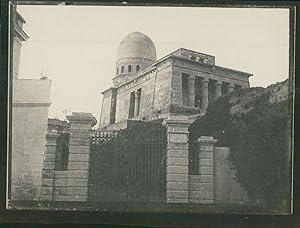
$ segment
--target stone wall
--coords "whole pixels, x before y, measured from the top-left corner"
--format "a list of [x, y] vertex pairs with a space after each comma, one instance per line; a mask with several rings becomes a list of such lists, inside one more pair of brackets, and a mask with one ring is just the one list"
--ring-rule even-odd
[[116, 113], [116, 97], [117, 89], [115, 88], [111, 88], [107, 90], [103, 92], [102, 91], [103, 97], [100, 118], [100, 126], [104, 126], [115, 123]]
[[[166, 203], [188, 203], [211, 204], [247, 204], [249, 201], [247, 193], [236, 180], [234, 168], [228, 159], [229, 149], [213, 146], [218, 141], [209, 136], [202, 136], [195, 142], [199, 145], [198, 150], [198, 173], [193, 175], [189, 174], [189, 133], [188, 128], [193, 121], [186, 116], [170, 116], [162, 122], [167, 129], [167, 145], [166, 168]], [[93, 116], [87, 113], [75, 113], [67, 117], [71, 124], [70, 129], [70, 142], [68, 166], [68, 170], [64, 171], [59, 171], [55, 170], [55, 151], [56, 141], [58, 134], [50, 131], [47, 135], [47, 150], [44, 157], [42, 194], [40, 199], [51, 201], [88, 201], [88, 184], [90, 160], [90, 142], [91, 128], [96, 122]]]
[[90, 139], [92, 127], [96, 124], [96, 118], [89, 113], [80, 113], [76, 112], [69, 116], [67, 118], [70, 123], [69, 157], [68, 158], [68, 169], [65, 171], [61, 171], [55, 170], [55, 156], [52, 156], [53, 152], [55, 153], [56, 141], [58, 134], [54, 133], [49, 133], [47, 136], [47, 151], [44, 158], [43, 175], [42, 194], [40, 198], [41, 200], [50, 201], [88, 201], [88, 183], [89, 173], [90, 151]]
[[236, 178], [236, 172], [228, 157], [229, 153], [229, 148], [225, 147], [215, 147], [216, 140], [208, 136], [203, 136], [198, 139], [199, 147], [198, 161], [199, 167], [198, 175], [189, 175], [189, 202], [207, 204], [226, 204], [230, 205], [235, 204], [246, 204], [250, 202], [246, 191], [239, 183]]
[[182, 74], [183, 72], [178, 68], [173, 66], [172, 69], [172, 73], [171, 90], [171, 102], [172, 106], [174, 104], [178, 105], [183, 106], [183, 102], [182, 85]]
[[157, 66], [158, 71], [156, 77], [155, 85], [154, 98], [154, 114], [162, 114], [169, 113], [170, 111], [171, 88], [172, 70], [172, 65], [171, 61], [168, 60], [163, 62]]
[[11, 200], [34, 200], [39, 197], [42, 175], [43, 156], [45, 151], [48, 115], [48, 109], [50, 105], [50, 93], [51, 81], [47, 80], [13, 80], [12, 110], [11, 113], [12, 117], [11, 128], [12, 135], [11, 153], [12, 157], [11, 174]]
[[229, 149], [213, 146], [218, 141], [210, 136], [202, 136], [197, 140], [198, 146], [198, 174], [190, 175], [188, 172], [188, 155], [189, 151], [188, 144], [189, 136], [188, 127], [194, 121], [190, 120], [189, 121], [187, 116], [170, 116], [169, 118], [164, 120], [163, 124], [167, 127], [168, 140], [167, 151], [167, 180], [166, 188], [167, 202], [170, 203], [187, 203], [214, 204], [245, 204], [250, 203], [246, 192], [236, 179], [234, 168], [228, 159]]
[[189, 175], [189, 201], [195, 203], [215, 203], [215, 177], [216, 175], [214, 163], [214, 145], [217, 140], [213, 139], [213, 137], [206, 136], [202, 136], [196, 141], [199, 145], [198, 158], [198, 171], [199, 175]]
[[243, 204], [248, 202], [249, 200], [247, 193], [243, 188], [238, 181], [236, 177], [236, 171], [229, 158], [230, 150], [226, 147], [214, 147], [215, 173], [215, 203], [220, 204]]
[[47, 143], [46, 144], [46, 150], [43, 159], [42, 183], [40, 199], [48, 200], [50, 201], [54, 199], [53, 197], [54, 193], [53, 189], [55, 185], [55, 179], [58, 177], [55, 175], [55, 171], [56, 153], [57, 139], [59, 135], [56, 130], [52, 130], [52, 131], [47, 133], [46, 138]]
[[104, 126], [109, 124], [110, 122], [111, 103], [112, 96], [110, 95], [108, 96], [104, 96], [102, 101], [102, 105], [100, 119], [100, 126]]
[[171, 70], [170, 65], [166, 64], [161, 64], [163, 65], [158, 66], [156, 70], [148, 73], [144, 76], [146, 79], [140, 82], [138, 80], [127, 88], [121, 87], [118, 90], [116, 106], [116, 122], [120, 122], [128, 118], [129, 111], [130, 95], [131, 93], [141, 89], [140, 104], [139, 114], [138, 118], [140, 119], [149, 120], [153, 116], [163, 114], [169, 112], [169, 102]]

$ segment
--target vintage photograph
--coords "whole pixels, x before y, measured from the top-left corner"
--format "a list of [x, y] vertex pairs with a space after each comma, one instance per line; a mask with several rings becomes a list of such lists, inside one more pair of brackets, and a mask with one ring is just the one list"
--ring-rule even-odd
[[239, 213], [288, 215], [292, 213], [293, 110], [293, 72], [291, 68], [290, 31], [290, 8], [228, 7], [196, 7], [108, 5], [86, 6], [58, 4], [54, 5], [12, 5], [11, 26], [11, 105], [8, 196], [7, 209], [62, 210], [180, 212], [203, 213]]

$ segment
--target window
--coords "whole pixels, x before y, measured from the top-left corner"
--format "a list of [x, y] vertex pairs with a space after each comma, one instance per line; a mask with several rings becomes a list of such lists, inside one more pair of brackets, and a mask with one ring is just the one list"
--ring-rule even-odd
[[241, 90], [242, 88], [242, 86], [240, 85], [235, 84], [234, 86], [235, 86], [234, 90]]
[[202, 78], [196, 76], [195, 79], [195, 107], [200, 108], [201, 108], [201, 104], [202, 92]]
[[136, 71], [139, 71], [140, 69], [140, 65], [137, 65], [136, 67]]
[[209, 79], [208, 88], [208, 103], [212, 103], [215, 99], [215, 81]]
[[136, 110], [135, 111], [135, 115], [138, 116], [140, 112], [140, 108], [141, 102], [140, 103], [141, 99], [141, 89], [142, 88], [138, 89], [136, 94], [137, 98], [138, 99], [136, 99], [138, 103], [136, 107], [138, 109]]
[[124, 66], [121, 66], [121, 73], [124, 73]]
[[188, 79], [189, 75], [185, 74], [182, 74], [182, 92], [183, 104], [184, 106], [188, 106], [189, 104], [188, 86]]
[[201, 108], [201, 96], [199, 95], [195, 95], [195, 107], [200, 108]]
[[131, 66], [132, 65], [128, 65], [128, 72], [131, 72], [132, 71]]
[[111, 124], [115, 123], [116, 113], [116, 101], [117, 103], [116, 95], [112, 97], [111, 102], [110, 118], [110, 124]]
[[134, 116], [135, 99], [135, 92], [131, 92], [130, 96], [129, 107], [129, 111], [128, 118], [133, 118]]
[[228, 87], [229, 83], [223, 82], [222, 83], [221, 88], [221, 92], [222, 96], [228, 94]]
[[119, 74], [119, 68], [117, 68], [117, 74]]

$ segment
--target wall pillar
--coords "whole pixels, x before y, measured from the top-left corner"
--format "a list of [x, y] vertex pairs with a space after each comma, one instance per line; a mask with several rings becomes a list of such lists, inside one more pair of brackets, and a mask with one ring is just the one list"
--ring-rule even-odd
[[194, 107], [195, 107], [195, 76], [191, 76], [191, 74], [188, 78], [188, 94], [189, 102], [189, 106]]
[[231, 82], [228, 86], [228, 94], [233, 92], [235, 87], [234, 86], [233, 82], [232, 84]]
[[222, 95], [221, 89], [222, 85], [222, 82], [221, 81], [217, 81], [215, 84], [215, 99], [216, 99]]
[[135, 102], [134, 106], [135, 104], [134, 111], [134, 117], [138, 116], [139, 115], [140, 101], [140, 97], [141, 93], [138, 89], [136, 92], [135, 90]]
[[202, 81], [202, 94], [201, 99], [202, 97], [201, 104], [201, 108], [203, 112], [205, 112], [208, 105], [208, 79], [205, 79], [205, 77]]
[[12, 120], [11, 129], [12, 133], [11, 156], [12, 160], [11, 167], [11, 185], [10, 200], [39, 200], [41, 191], [43, 163], [43, 158], [46, 148], [46, 140], [48, 116], [48, 111], [50, 104], [50, 95], [51, 81], [47, 80], [34, 80], [36, 79], [27, 80], [18, 79], [13, 81], [13, 87], [12, 108], [11, 112], [12, 116]]
[[44, 156], [43, 164], [42, 179], [42, 186], [40, 198], [41, 200], [45, 200], [49, 201], [53, 200], [53, 194], [55, 179], [55, 167], [56, 155], [57, 139], [60, 135], [56, 133], [58, 132], [48, 132], [46, 136], [46, 150]]
[[215, 196], [214, 191], [214, 145], [217, 141], [217, 140], [210, 136], [201, 136], [197, 141], [199, 144], [199, 153], [198, 157], [199, 161], [200, 189], [199, 188], [201, 197], [198, 201], [198, 202], [203, 203], [214, 203]]
[[164, 120], [163, 125], [167, 127], [167, 146], [166, 179], [166, 194], [168, 203], [188, 203], [188, 189], [189, 185], [188, 166], [188, 147], [189, 133], [188, 128], [193, 121], [189, 120], [187, 116], [170, 116], [169, 118]]
[[[86, 113], [76, 112], [71, 115], [66, 117], [70, 123], [69, 155], [68, 167], [66, 189], [66, 195], [57, 196], [57, 200], [70, 201], [88, 201], [88, 184], [89, 172], [90, 150], [90, 139], [92, 126], [94, 126], [97, 122], [95, 118], [91, 113]], [[57, 185], [61, 185], [58, 182]]]

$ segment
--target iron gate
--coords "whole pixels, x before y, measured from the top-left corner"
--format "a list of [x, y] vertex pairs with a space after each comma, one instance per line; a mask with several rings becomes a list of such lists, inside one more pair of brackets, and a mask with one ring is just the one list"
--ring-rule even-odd
[[[105, 140], [92, 139], [89, 186], [89, 198], [91, 201], [112, 202], [161, 202], [165, 200], [166, 166], [166, 133], [161, 127], [154, 130], [144, 129], [144, 131], [136, 134], [136, 131], [139, 132], [139, 129], [130, 129], [124, 132], [121, 132], [113, 137], [109, 137]], [[134, 134], [129, 134], [128, 132], [135, 132]]]

